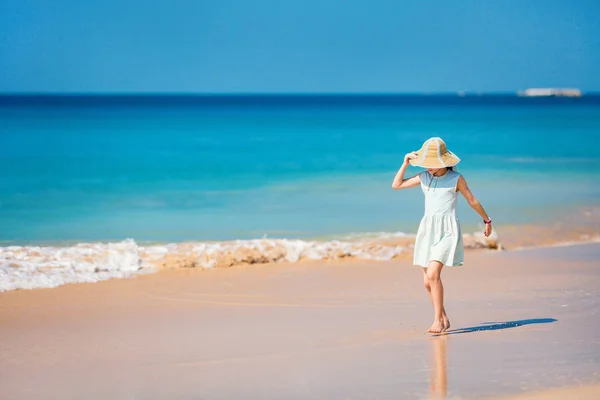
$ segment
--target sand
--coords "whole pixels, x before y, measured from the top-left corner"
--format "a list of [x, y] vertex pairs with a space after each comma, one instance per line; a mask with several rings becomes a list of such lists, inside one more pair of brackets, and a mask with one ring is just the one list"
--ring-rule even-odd
[[453, 326], [448, 335], [434, 336], [424, 333], [432, 319], [432, 310], [422, 284], [422, 271], [405, 260], [382, 262], [340, 261], [258, 265], [209, 270], [196, 269], [170, 270], [129, 279], [61, 286], [57, 288], [0, 293], [0, 399], [421, 399], [430, 397], [456, 399], [508, 398], [531, 399], [600, 398], [600, 261], [600, 244], [501, 252], [484, 250], [467, 254], [465, 266], [443, 271], [447, 310]]

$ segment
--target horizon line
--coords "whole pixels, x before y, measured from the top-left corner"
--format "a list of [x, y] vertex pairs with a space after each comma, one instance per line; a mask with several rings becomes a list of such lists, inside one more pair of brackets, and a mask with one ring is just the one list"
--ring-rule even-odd
[[[490, 96], [518, 96], [524, 90], [510, 91], [476, 91], [461, 90], [457, 91], [417, 92], [380, 92], [376, 91], [370, 92], [366, 91], [362, 92], [254, 92], [204, 92], [162, 91], [151, 92], [117, 91], [112, 92], [104, 91], [75, 92], [69, 91], [65, 92], [35, 91], [0, 92], [0, 96], [4, 97], [15, 96], [31, 97], [36, 96], [42, 97], [46, 96], [59, 97], [83, 97], [87, 96], [92, 97], [99, 97], [118, 96], [122, 97], [159, 96], [199, 97], [236, 96], [240, 97], [247, 96], [348, 96], [448, 96], [467, 97]], [[600, 95], [600, 90], [596, 91], [585, 91], [581, 90], [581, 96]]]

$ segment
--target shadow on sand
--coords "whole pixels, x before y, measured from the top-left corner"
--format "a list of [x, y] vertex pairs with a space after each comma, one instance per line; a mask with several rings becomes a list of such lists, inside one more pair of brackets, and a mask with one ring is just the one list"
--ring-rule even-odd
[[539, 318], [537, 319], [529, 319], [513, 321], [501, 322], [485, 322], [478, 326], [469, 327], [456, 329], [452, 329], [441, 334], [435, 334], [431, 336], [437, 336], [455, 334], [467, 333], [481, 331], [486, 331], [499, 330], [513, 328], [522, 326], [526, 325], [537, 324], [550, 323], [558, 321], [553, 318]]

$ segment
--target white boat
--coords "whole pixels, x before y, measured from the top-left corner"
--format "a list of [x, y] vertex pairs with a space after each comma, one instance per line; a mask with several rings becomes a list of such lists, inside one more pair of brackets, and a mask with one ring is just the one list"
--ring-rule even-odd
[[529, 97], [581, 97], [582, 95], [581, 90], [572, 88], [530, 88], [523, 91], [518, 92], [518, 96]]

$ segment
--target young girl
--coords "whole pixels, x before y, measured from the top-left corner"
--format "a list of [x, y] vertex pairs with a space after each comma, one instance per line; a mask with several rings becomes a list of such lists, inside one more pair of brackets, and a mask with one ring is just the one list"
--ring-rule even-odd
[[[479, 202], [470, 191], [463, 176], [452, 169], [461, 160], [446, 148], [444, 141], [438, 137], [427, 139], [419, 151], [406, 154], [402, 165], [392, 183], [392, 189], [404, 189], [420, 185], [425, 197], [425, 212], [419, 226], [415, 242], [413, 264], [423, 267], [424, 283], [434, 308], [434, 320], [427, 332], [440, 333], [445, 331], [451, 326], [443, 305], [443, 287], [440, 277], [443, 266], [459, 266], [463, 264], [464, 249], [461, 230], [456, 211], [458, 192], [462, 193], [468, 203], [483, 219], [485, 226], [484, 236], [489, 236], [492, 231], [491, 220]], [[427, 170], [405, 180], [403, 176], [409, 164], [425, 168]]]

